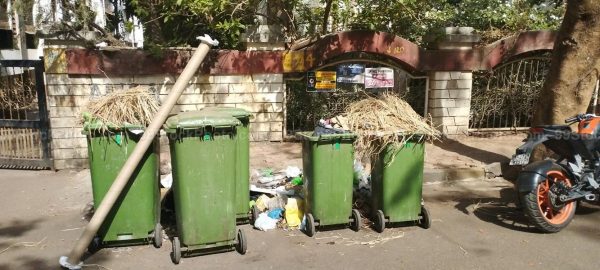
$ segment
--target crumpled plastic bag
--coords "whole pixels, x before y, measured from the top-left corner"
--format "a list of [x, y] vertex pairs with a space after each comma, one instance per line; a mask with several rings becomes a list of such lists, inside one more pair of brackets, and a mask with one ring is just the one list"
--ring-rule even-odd
[[283, 209], [285, 206], [285, 202], [286, 198], [280, 195], [276, 195], [275, 197], [270, 198], [268, 202], [266, 204], [267, 209], [271, 210], [278, 209], [278, 208]]
[[302, 219], [304, 215], [303, 208], [303, 202], [301, 199], [295, 198], [288, 198], [287, 203], [285, 207], [285, 218], [287, 223], [290, 228], [297, 227], [301, 225], [301, 219]]
[[266, 210], [268, 208], [268, 204], [271, 199], [267, 196], [263, 194], [264, 195], [259, 196], [256, 201], [255, 204], [258, 209], [262, 212]]
[[254, 222], [254, 227], [262, 231], [266, 231], [271, 229], [275, 229], [277, 227], [277, 223], [278, 221], [269, 217], [267, 213], [260, 213], [258, 217]]
[[303, 217], [299, 227], [300, 230], [305, 231], [306, 229], [306, 215], [303, 215]]
[[268, 212], [268, 216], [273, 219], [280, 219], [284, 211], [284, 209], [280, 208], [275, 208], [277, 209], [273, 209]]
[[285, 171], [287, 178], [293, 178], [297, 177], [301, 175], [301, 169], [295, 166], [288, 166]]

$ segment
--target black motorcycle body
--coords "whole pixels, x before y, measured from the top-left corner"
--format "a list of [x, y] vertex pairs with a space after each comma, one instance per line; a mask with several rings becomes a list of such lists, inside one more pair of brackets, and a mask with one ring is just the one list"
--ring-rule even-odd
[[[573, 132], [569, 125], [551, 125], [534, 127], [530, 129], [528, 137], [523, 145], [518, 148], [511, 161], [510, 165], [526, 165], [520, 173], [517, 179], [516, 186], [524, 210], [531, 222], [544, 232], [558, 232], [571, 222], [577, 206], [577, 202], [582, 200], [597, 202], [600, 197], [600, 186], [597, 181], [600, 177], [600, 117], [589, 114], [581, 114], [564, 121], [569, 124], [578, 123], [578, 132]], [[533, 149], [541, 143], [557, 155], [557, 159], [546, 159], [528, 164]]]

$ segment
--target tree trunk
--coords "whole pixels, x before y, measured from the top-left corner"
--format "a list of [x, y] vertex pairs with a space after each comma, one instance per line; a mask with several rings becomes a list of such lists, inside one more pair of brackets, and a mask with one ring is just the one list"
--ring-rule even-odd
[[562, 124], [565, 119], [578, 113], [585, 113], [589, 104], [594, 87], [600, 71], [600, 0], [568, 0], [566, 13], [555, 43], [550, 70], [539, 97], [533, 120], [533, 125], [550, 124]]
[[329, 20], [332, 4], [333, 0], [327, 0], [326, 3], [324, 11], [323, 21], [322, 25], [321, 34], [323, 35], [327, 33], [327, 28]]
[[161, 16], [160, 8], [161, 6], [161, 1], [157, 0], [153, 0], [149, 1], [148, 0], [144, 1], [139, 1], [138, 6], [145, 10], [148, 15], [144, 19], [146, 20], [143, 25], [144, 25], [144, 43], [150, 45], [164, 45], [165, 40], [163, 33], [163, 18], [159, 16]]
[[[600, 70], [600, 0], [568, 0], [564, 18], [556, 39], [552, 56], [552, 63], [535, 108], [533, 118], [533, 125], [563, 124], [565, 119], [579, 113], [586, 113]], [[533, 160], [539, 160], [545, 156], [544, 151], [535, 149]]]

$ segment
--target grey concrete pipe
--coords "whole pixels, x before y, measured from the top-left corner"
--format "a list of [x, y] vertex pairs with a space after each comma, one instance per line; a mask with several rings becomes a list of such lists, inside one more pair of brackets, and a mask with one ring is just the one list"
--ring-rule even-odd
[[204, 37], [197, 37], [201, 42], [181, 74], [178, 78], [169, 94], [145, 132], [137, 145], [129, 157], [95, 212], [93, 216], [68, 256], [63, 256], [58, 260], [61, 266], [68, 269], [81, 269], [83, 264], [81, 258], [111, 209], [120, 195], [138, 164], [160, 130], [167, 117], [191, 79], [197, 71], [211, 47], [218, 45], [218, 41], [214, 40], [206, 34]]

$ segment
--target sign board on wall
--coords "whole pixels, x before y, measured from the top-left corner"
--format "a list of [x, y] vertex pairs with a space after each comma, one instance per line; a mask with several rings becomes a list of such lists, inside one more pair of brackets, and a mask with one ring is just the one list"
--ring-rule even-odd
[[389, 88], [394, 87], [394, 73], [393, 69], [389, 68], [365, 68], [365, 77], [364, 81], [365, 85], [365, 88]]
[[314, 72], [307, 72], [307, 91], [332, 91], [336, 89], [336, 71], [318, 71]]
[[365, 66], [361, 64], [342, 64], [338, 66], [336, 71], [337, 81], [339, 83], [347, 83], [364, 84], [364, 78]]

